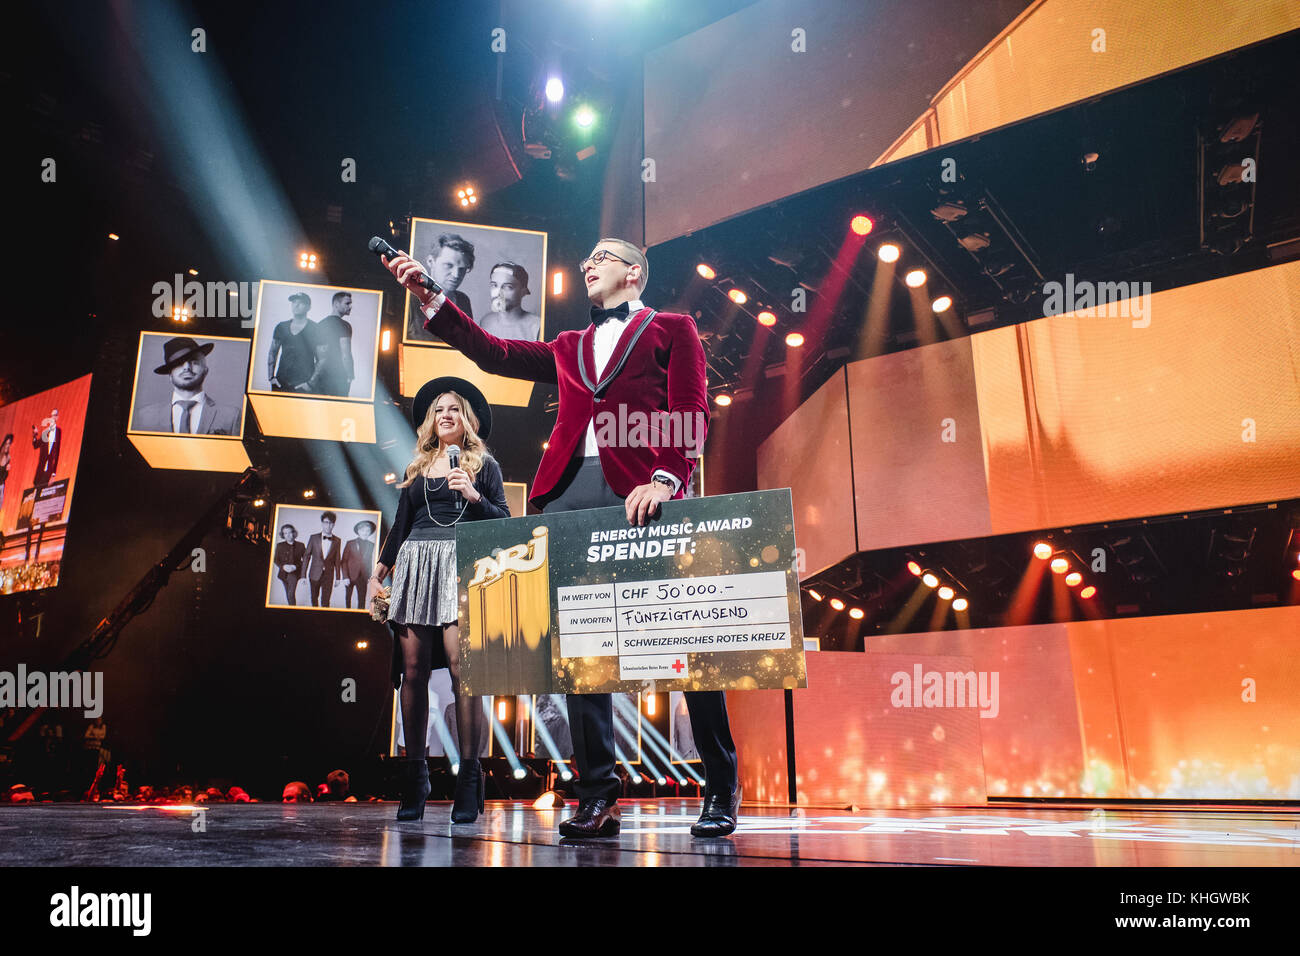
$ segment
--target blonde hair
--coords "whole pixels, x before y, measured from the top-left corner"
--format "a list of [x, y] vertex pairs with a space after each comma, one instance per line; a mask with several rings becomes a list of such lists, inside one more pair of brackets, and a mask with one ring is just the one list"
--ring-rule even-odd
[[452, 390], [436, 396], [430, 405], [425, 418], [417, 430], [417, 439], [412, 460], [407, 466], [404, 480], [396, 486], [402, 488], [411, 484], [416, 478], [424, 473], [442, 452], [436, 432], [435, 422], [438, 399], [448, 395], [459, 404], [465, 431], [461, 444], [460, 467], [467, 472], [472, 480], [476, 478], [489, 454], [487, 447], [477, 433], [479, 422], [470, 405], [462, 396]]
[[647, 258], [640, 248], [627, 240], [614, 237], [601, 238], [597, 244], [610, 243], [619, 246], [626, 255], [622, 256], [632, 264], [641, 266], [641, 278], [637, 287], [638, 293], [643, 292], [648, 283], [649, 270]]

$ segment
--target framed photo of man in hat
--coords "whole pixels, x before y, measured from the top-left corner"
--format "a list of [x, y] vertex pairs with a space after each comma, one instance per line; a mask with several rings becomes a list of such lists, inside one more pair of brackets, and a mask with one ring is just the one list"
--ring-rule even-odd
[[[438, 283], [463, 312], [492, 334], [502, 338], [541, 341], [545, 334], [545, 298], [547, 275], [547, 233], [536, 231], [429, 219], [413, 218], [411, 228], [411, 254]], [[424, 329], [424, 319], [408, 292], [405, 305], [406, 322], [403, 343], [441, 345], [441, 340]]]
[[128, 433], [161, 434], [186, 438], [200, 436], [239, 439], [243, 436], [246, 397], [244, 387], [250, 353], [250, 342], [244, 338], [178, 335], [142, 331], [140, 337], [128, 429]]
[[366, 584], [374, 570], [376, 550], [381, 524], [381, 511], [347, 509], [314, 504], [307, 506], [278, 504], [275, 510], [265, 606], [269, 608], [287, 608], [311, 610], [344, 610], [366, 613]]
[[248, 377], [248, 391], [305, 398], [346, 399], [369, 402], [374, 398], [383, 293], [377, 290], [261, 280], [254, 318], [253, 355]]

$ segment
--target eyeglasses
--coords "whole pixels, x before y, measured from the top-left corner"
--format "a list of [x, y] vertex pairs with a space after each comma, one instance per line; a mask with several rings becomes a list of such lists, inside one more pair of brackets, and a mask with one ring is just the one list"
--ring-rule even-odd
[[632, 263], [607, 251], [602, 249], [597, 251], [593, 255], [582, 260], [579, 264], [579, 269], [580, 273], [585, 273], [591, 266], [601, 264], [608, 258], [612, 258], [630, 266]]

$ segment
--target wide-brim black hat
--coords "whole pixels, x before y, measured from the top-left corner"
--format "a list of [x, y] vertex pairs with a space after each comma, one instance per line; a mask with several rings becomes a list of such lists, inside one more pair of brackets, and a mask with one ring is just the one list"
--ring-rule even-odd
[[215, 343], [210, 343], [200, 346], [190, 337], [178, 337], [168, 340], [164, 345], [164, 364], [153, 370], [155, 374], [168, 374], [173, 367], [196, 352], [206, 356], [214, 349]]
[[433, 402], [439, 395], [449, 392], [453, 392], [461, 396], [468, 402], [479, 423], [477, 433], [480, 439], [486, 440], [492, 429], [492, 409], [480, 390], [467, 380], [454, 376], [444, 376], [429, 381], [419, 389], [412, 406], [412, 421], [417, 431], [423, 423]]
[[374, 522], [368, 519], [359, 521], [355, 524], [353, 529], [355, 534], [361, 535], [361, 528], [364, 526], [369, 526], [372, 534], [376, 530], [376, 526]]

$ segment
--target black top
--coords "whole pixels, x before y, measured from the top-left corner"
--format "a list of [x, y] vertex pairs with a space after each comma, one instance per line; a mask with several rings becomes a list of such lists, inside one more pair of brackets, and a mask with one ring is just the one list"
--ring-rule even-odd
[[453, 525], [464, 506], [460, 522], [510, 517], [499, 466], [493, 458], [487, 457], [473, 485], [482, 497], [478, 503], [462, 503], [456, 493], [448, 488], [444, 477], [429, 479], [419, 475], [409, 486], [401, 489], [396, 516], [385, 541], [379, 561], [390, 569], [394, 566], [400, 546], [413, 532]]
[[[347, 395], [354, 373], [351, 351], [352, 326], [336, 314], [330, 314], [319, 321], [313, 333], [316, 346], [326, 345], [325, 357], [321, 360], [318, 372], [318, 391], [325, 394]], [[346, 360], [340, 345], [340, 339], [348, 339]]]
[[315, 349], [317, 343], [316, 324], [310, 319], [298, 334], [292, 332], [290, 319], [278, 323], [273, 332], [273, 342], [281, 349], [275, 374], [282, 390], [291, 390], [310, 379], [316, 368]]

